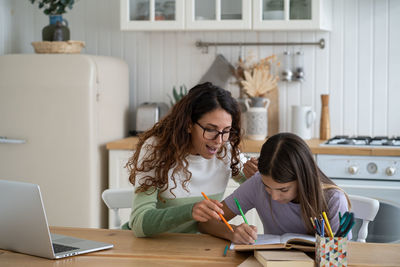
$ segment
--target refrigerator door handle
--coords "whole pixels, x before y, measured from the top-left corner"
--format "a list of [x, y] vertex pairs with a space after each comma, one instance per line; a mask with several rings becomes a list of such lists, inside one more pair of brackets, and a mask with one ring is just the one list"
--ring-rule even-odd
[[20, 139], [10, 139], [4, 136], [0, 136], [0, 143], [15, 144], [21, 144], [26, 143], [26, 140]]

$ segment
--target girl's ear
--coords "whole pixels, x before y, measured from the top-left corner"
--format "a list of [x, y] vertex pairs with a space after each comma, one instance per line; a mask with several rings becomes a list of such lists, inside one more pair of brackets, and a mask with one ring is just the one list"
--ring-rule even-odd
[[187, 133], [192, 133], [193, 124], [191, 123], [190, 123], [187, 130]]

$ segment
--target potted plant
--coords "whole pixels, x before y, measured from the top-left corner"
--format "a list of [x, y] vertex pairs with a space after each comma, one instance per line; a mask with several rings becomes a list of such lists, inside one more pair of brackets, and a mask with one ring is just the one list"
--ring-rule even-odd
[[49, 16], [50, 24], [44, 27], [42, 31], [42, 41], [66, 41], [70, 40], [70, 32], [68, 26], [68, 22], [62, 18], [62, 14], [67, 13], [67, 8], [71, 9], [75, 2], [75, 0], [28, 0], [33, 4], [38, 3], [39, 9], [44, 9], [44, 14]]
[[177, 90], [175, 86], [173, 86], [173, 88], [172, 92], [173, 98], [169, 95], [168, 96], [170, 99], [170, 103], [171, 107], [172, 107], [184, 97], [188, 92], [186, 85], [185, 86], [184, 84], [179, 87], [179, 93]]
[[272, 91], [277, 89], [279, 77], [272, 73], [273, 64], [279, 65], [279, 62], [276, 62], [276, 56], [274, 55], [262, 59], [256, 63], [249, 63], [251, 56], [244, 61], [240, 58], [234, 71], [234, 75], [240, 88], [240, 97], [239, 102], [243, 104], [245, 127], [244, 127], [247, 138], [255, 140], [264, 140], [268, 133], [268, 108], [271, 101], [267, 98]]
[[268, 94], [269, 92], [277, 88], [277, 83], [279, 79], [278, 75], [274, 75], [272, 72], [273, 63], [279, 66], [279, 62], [276, 62], [276, 55], [272, 55], [262, 59], [256, 63], [249, 63], [251, 57], [243, 61], [240, 57], [234, 72], [234, 75], [240, 88], [240, 96], [242, 97], [246, 96], [250, 98], [253, 106], [263, 106], [264, 99]]

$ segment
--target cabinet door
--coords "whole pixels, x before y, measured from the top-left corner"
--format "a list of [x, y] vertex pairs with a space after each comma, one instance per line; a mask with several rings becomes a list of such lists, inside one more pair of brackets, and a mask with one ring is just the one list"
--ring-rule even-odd
[[251, 29], [251, 0], [186, 0], [186, 28], [194, 30], [238, 30]]
[[[129, 174], [127, 168], [125, 168], [126, 163], [127, 163], [129, 158], [133, 155], [134, 151], [128, 150], [109, 150], [109, 188], [128, 188], [133, 186], [129, 181]], [[123, 224], [129, 220], [130, 212], [131, 214], [131, 208], [127, 209], [119, 209], [119, 217], [122, 223]], [[109, 217], [108, 221], [110, 226], [112, 225], [115, 220], [115, 214], [109, 210]]]
[[332, 9], [330, 0], [254, 0], [253, 5], [253, 29], [260, 30], [330, 30], [332, 25], [330, 25]]
[[126, 163], [127, 163], [129, 158], [133, 155], [134, 151], [128, 150], [110, 150], [109, 153], [109, 188], [125, 188], [132, 187], [132, 185], [129, 181], [129, 174], [127, 168], [125, 168]]
[[120, 14], [121, 30], [180, 30], [184, 29], [184, 0], [120, 0]]

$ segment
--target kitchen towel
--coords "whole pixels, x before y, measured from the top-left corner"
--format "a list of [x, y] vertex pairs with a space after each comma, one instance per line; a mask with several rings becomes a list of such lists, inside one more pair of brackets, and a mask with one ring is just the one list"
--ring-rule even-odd
[[222, 54], [218, 54], [210, 67], [200, 80], [199, 83], [210, 82], [213, 84], [222, 88], [225, 88], [226, 84], [228, 80], [232, 75], [234, 67], [227, 60]]

